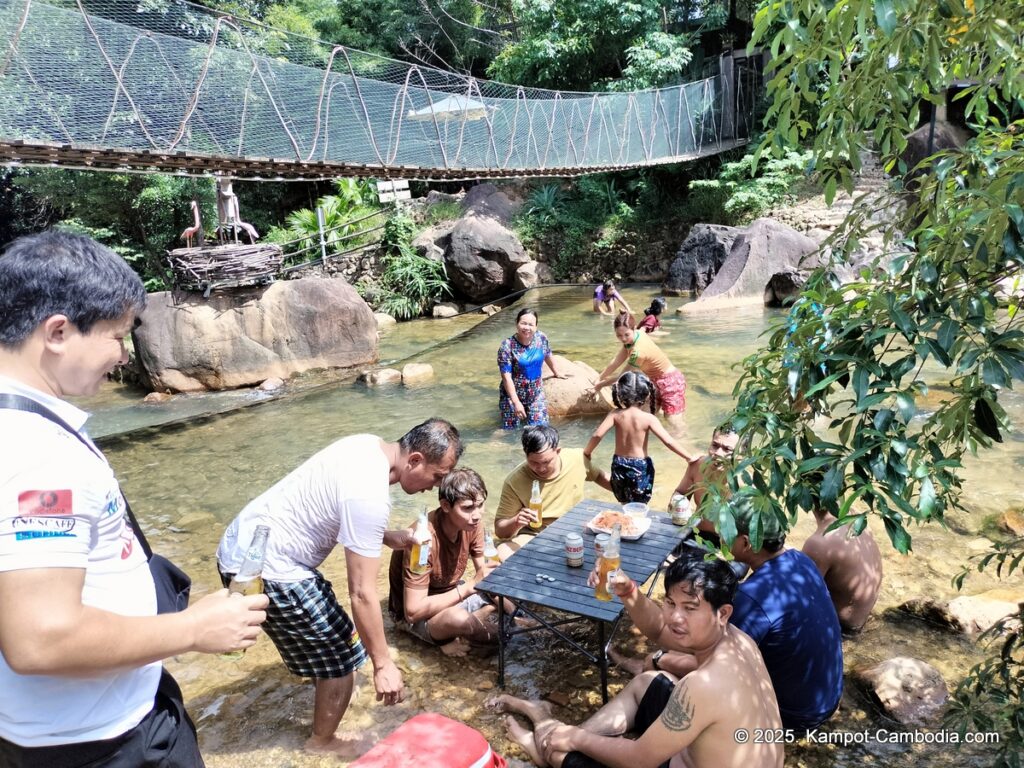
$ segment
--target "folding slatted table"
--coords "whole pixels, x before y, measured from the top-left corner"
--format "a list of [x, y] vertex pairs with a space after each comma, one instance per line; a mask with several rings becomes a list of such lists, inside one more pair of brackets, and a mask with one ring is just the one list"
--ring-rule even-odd
[[[496, 599], [500, 618], [498, 684], [505, 686], [505, 657], [511, 637], [521, 634], [541, 630], [550, 631], [600, 668], [603, 701], [607, 701], [608, 649], [623, 613], [623, 605], [615, 595], [610, 602], [597, 600], [586, 581], [595, 563], [594, 535], [585, 525], [601, 511], [621, 511], [619, 504], [585, 499], [533, 538], [487, 576], [475, 589]], [[638, 540], [623, 540], [621, 548], [622, 569], [641, 585], [655, 574], [680, 540], [685, 529], [672, 524], [666, 515], [652, 515], [650, 529]], [[596, 654], [569, 636], [560, 628], [581, 621], [593, 621], [596, 626], [598, 645]], [[581, 534], [584, 542], [584, 565], [575, 569], [566, 565], [565, 536], [573, 532]], [[514, 600], [517, 608], [538, 623], [535, 627], [516, 627], [513, 617], [505, 612], [505, 599]], [[566, 616], [553, 619], [538, 612], [536, 608], [545, 608]], [[544, 574], [555, 579], [538, 581], [537, 574]]]

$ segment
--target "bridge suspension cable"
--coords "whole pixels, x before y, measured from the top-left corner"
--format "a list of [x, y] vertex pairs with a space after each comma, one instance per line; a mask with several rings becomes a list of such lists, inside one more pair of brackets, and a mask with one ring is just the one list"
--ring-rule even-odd
[[33, 163], [108, 170], [160, 171], [184, 174], [224, 173], [239, 178], [290, 179], [348, 176], [451, 178], [573, 175], [678, 162], [738, 146], [750, 135], [760, 76], [738, 78], [732, 57], [723, 58], [719, 75], [671, 87], [627, 93], [562, 92], [513, 86], [393, 60], [298, 36], [178, 0], [0, 0], [0, 98], [0, 163]]

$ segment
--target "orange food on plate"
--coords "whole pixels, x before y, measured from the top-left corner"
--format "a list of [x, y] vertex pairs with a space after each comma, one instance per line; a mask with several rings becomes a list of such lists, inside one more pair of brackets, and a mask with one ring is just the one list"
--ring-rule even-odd
[[602, 529], [610, 532], [616, 523], [621, 524], [621, 534], [628, 536], [634, 536], [639, 532], [635, 520], [632, 516], [620, 512], [610, 511], [605, 511], [596, 516], [591, 522], [591, 527]]

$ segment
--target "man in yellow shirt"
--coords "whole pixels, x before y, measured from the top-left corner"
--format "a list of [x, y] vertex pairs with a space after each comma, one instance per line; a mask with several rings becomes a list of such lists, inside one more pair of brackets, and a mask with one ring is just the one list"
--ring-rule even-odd
[[[568, 511], [584, 498], [584, 483], [588, 480], [597, 482], [610, 491], [610, 483], [584, 459], [582, 450], [577, 448], [561, 449], [557, 430], [547, 425], [532, 425], [523, 429], [522, 444], [526, 459], [507, 476], [504, 482], [497, 511], [494, 530], [497, 538], [505, 542], [513, 552], [529, 541], [528, 537], [534, 535]], [[529, 529], [529, 523], [535, 519], [535, 513], [528, 508], [534, 481], [539, 481], [542, 501], [542, 525], [540, 529]]]

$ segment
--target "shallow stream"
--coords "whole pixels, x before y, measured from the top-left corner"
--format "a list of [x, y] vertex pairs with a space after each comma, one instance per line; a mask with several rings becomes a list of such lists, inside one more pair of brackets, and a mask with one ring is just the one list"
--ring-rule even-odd
[[[463, 463], [482, 473], [490, 491], [488, 527], [505, 474], [523, 459], [516, 435], [502, 434], [498, 428], [496, 351], [501, 339], [514, 332], [514, 308], [487, 319], [481, 315], [401, 324], [387, 332], [381, 342], [381, 360], [413, 359], [432, 364], [437, 376], [428, 386], [368, 388], [347, 377], [305, 376], [277, 399], [246, 392], [178, 399], [157, 406], [135, 405], [135, 395], [113, 386], [85, 405], [98, 411], [91, 428], [105, 437], [104, 447], [154, 546], [191, 573], [196, 597], [218, 587], [214, 555], [222, 530], [242, 506], [325, 445], [345, 435], [369, 431], [392, 441], [430, 414], [448, 418], [458, 426], [468, 444]], [[934, 526], [913, 530], [913, 556], [901, 557], [888, 546], [880, 527], [874, 529], [885, 554], [885, 579], [879, 603], [865, 633], [844, 643], [847, 670], [898, 655], [918, 656], [939, 668], [952, 688], [982, 656], [972, 643], [891, 610], [912, 596], [954, 597], [950, 580], [970, 554], [985, 549], [993, 515], [1018, 503], [1017, 472], [1024, 459], [1024, 444], [1012, 434], [1003, 445], [968, 464], [964, 498], [969, 514], [952, 515], [950, 530]], [[345, 765], [332, 758], [311, 756], [300, 750], [311, 724], [312, 687], [286, 673], [271, 643], [264, 637], [239, 663], [191, 653], [167, 664], [182, 684], [210, 768]], [[525, 756], [507, 741], [500, 717], [482, 708], [496, 686], [495, 658], [449, 659], [397, 632], [385, 618], [390, 643], [410, 689], [405, 703], [388, 709], [375, 703], [372, 683], [365, 677], [342, 724], [343, 730], [379, 739], [418, 711], [435, 710], [480, 728], [498, 751], [521, 760]], [[773, 313], [758, 308], [684, 319], [672, 313], [680, 300], [672, 300], [663, 322], [671, 334], [658, 341], [688, 379], [685, 445], [704, 451], [713, 425], [726, 414], [736, 374], [732, 366], [754, 350]], [[600, 704], [597, 671], [566, 649], [534, 634], [516, 638], [510, 654], [509, 692], [532, 697], [554, 693], [568, 696], [568, 705], [554, 708], [558, 717], [576, 724]], [[555, 289], [528, 296], [524, 302], [540, 307], [540, 325], [556, 352], [601, 370], [617, 350], [609, 319], [591, 313], [588, 289]], [[991, 764], [991, 755], [978, 746], [958, 753], [945, 745], [872, 744], [849, 746], [803, 744], [787, 750], [786, 766], [950, 766]], [[894, 727], [849, 684], [842, 708], [826, 729], [859, 733]], [[663, 508], [683, 471], [682, 461], [652, 438], [651, 454], [658, 469], [653, 505]], [[599, 420], [592, 416], [558, 422], [563, 445], [582, 447]], [[432, 493], [409, 498], [395, 488], [393, 526], [410, 523], [418, 509], [437, 500]], [[337, 551], [323, 566], [344, 604], [348, 603], [343, 555]], [[648, 304], [654, 289], [631, 288], [624, 294], [636, 311]], [[1008, 392], [1000, 399], [1018, 424], [1024, 410], [1021, 396]], [[627, 627], [618, 632], [619, 645], [640, 651], [648, 647]], [[991, 577], [970, 577], [965, 592], [976, 593], [994, 586]], [[608, 435], [594, 457], [600, 465], [609, 462], [615, 440]], [[789, 540], [797, 548], [814, 527], [803, 519]], [[387, 549], [377, 586], [386, 600]], [[626, 675], [612, 671], [612, 692], [626, 682]], [[590, 495], [610, 499], [610, 494], [590, 485]], [[229, 412], [190, 422], [196, 413]]]

